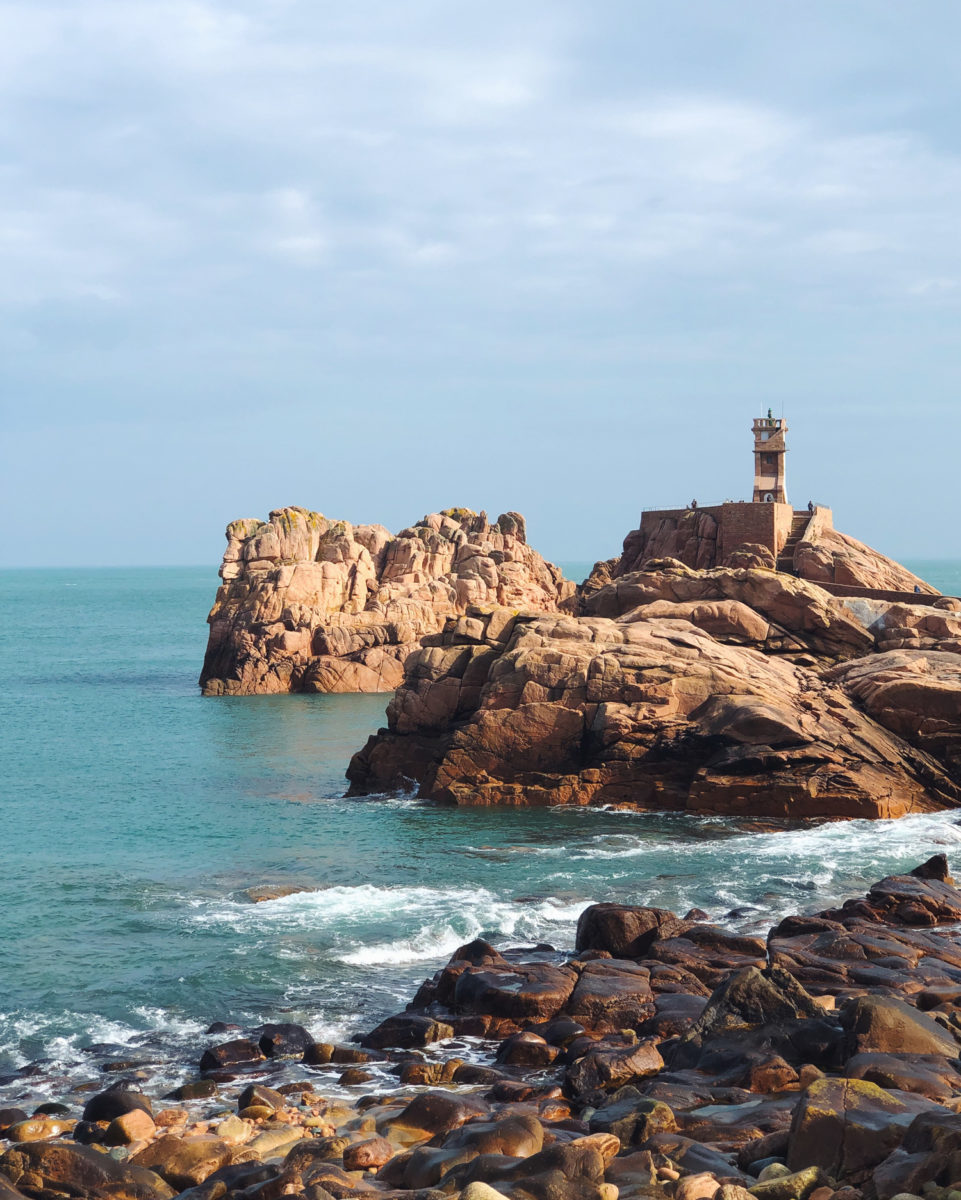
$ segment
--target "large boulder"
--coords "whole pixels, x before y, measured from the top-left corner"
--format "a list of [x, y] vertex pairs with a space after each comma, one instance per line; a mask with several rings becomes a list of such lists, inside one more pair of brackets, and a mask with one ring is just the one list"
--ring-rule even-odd
[[580, 915], [577, 926], [575, 946], [577, 951], [602, 950], [617, 958], [641, 957], [655, 941], [663, 937], [672, 937], [684, 931], [689, 925], [668, 910], [610, 903], [589, 905]]
[[854, 999], [842, 1015], [842, 1022], [847, 1031], [850, 1053], [857, 1054], [869, 1052], [939, 1056], [956, 1060], [959, 1053], [958, 1041], [933, 1018], [893, 996], [866, 995]]
[[197, 1186], [215, 1171], [231, 1162], [233, 1153], [230, 1145], [224, 1140], [212, 1134], [184, 1137], [168, 1134], [161, 1137], [141, 1151], [131, 1160], [134, 1165], [150, 1169], [179, 1191]]
[[136, 1162], [121, 1162], [91, 1147], [55, 1140], [17, 1144], [0, 1156], [0, 1174], [16, 1186], [23, 1180], [33, 1194], [39, 1183], [44, 1195], [65, 1195], [86, 1200], [97, 1200], [101, 1197], [112, 1196], [122, 1197], [126, 1200], [170, 1200], [176, 1194], [174, 1189], [155, 1172]]
[[798, 575], [811, 581], [863, 587], [869, 589], [912, 593], [916, 589], [926, 593], [936, 593], [935, 589], [897, 562], [853, 538], [833, 529], [821, 528], [801, 540], [794, 553], [794, 566]]
[[795, 1170], [816, 1166], [838, 1181], [859, 1185], [902, 1141], [906, 1130], [917, 1114], [933, 1107], [929, 1101], [904, 1095], [898, 1096], [864, 1080], [821, 1078], [811, 1083], [802, 1094], [793, 1116], [787, 1159], [788, 1169]]

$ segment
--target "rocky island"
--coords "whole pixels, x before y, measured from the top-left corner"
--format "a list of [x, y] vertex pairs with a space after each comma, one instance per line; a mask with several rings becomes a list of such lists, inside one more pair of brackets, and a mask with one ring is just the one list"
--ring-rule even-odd
[[381, 525], [352, 525], [303, 508], [288, 507], [271, 512], [268, 521], [238, 520], [227, 526], [228, 544], [220, 571], [223, 582], [208, 618], [210, 633], [200, 684], [207, 695], [242, 695], [285, 692], [377, 692], [393, 690], [402, 680], [404, 659], [426, 635], [441, 630], [446, 619], [476, 604], [502, 605], [532, 611], [555, 611], [574, 596], [575, 586], [527, 544], [524, 519], [515, 513], [503, 514], [491, 525], [484, 514], [455, 508], [432, 514], [394, 536]]
[[455, 804], [621, 804], [640, 808], [780, 817], [889, 817], [959, 804], [961, 790], [954, 776], [961, 750], [961, 610], [956, 600], [941, 608], [881, 600], [849, 603], [802, 579], [763, 568], [730, 567], [693, 570], [676, 560], [654, 560], [601, 586], [581, 590], [579, 616], [475, 610], [452, 621], [406, 661], [404, 682], [388, 705], [388, 724], [354, 757], [348, 772], [354, 794], [378, 792], [415, 782], [420, 796]]
[[431, 515], [393, 537], [381, 526], [352, 526], [299, 507], [276, 510], [267, 522], [231, 523], [201, 682], [208, 695], [284, 691], [394, 691], [384, 727], [354, 757], [347, 772], [352, 795], [414, 788], [422, 798], [463, 805], [613, 804], [648, 809], [795, 818], [892, 817], [961, 804], [961, 601], [944, 596], [900, 564], [835, 529], [831, 509], [812, 503], [799, 513], [787, 501], [784, 477], [786, 424], [768, 414], [754, 422], [755, 479], [753, 501], [645, 512], [617, 558], [599, 562], [578, 588], [527, 544], [524, 519], [510, 512], [489, 525], [486, 515], [455, 508]]

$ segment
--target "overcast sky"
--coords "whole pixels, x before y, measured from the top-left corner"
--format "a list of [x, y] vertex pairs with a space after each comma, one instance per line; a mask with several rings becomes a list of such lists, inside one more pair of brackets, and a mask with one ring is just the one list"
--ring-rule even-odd
[[788, 418], [790, 499], [832, 503], [838, 527], [895, 555], [959, 557], [961, 238], [961, 10], [955, 0], [826, 0], [819, 2], [668, 0], [353, 0], [25, 0], [0, 4], [0, 364], [4, 565], [219, 563], [226, 522], [292, 503], [395, 529], [452, 504], [526, 514], [531, 542], [553, 559], [593, 559], [614, 554], [642, 507], [751, 497], [751, 418], [771, 407]]

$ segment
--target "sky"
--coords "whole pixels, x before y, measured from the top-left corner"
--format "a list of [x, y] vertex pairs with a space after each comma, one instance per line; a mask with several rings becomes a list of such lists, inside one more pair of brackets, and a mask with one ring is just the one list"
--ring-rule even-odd
[[218, 564], [227, 522], [296, 503], [340, 519], [400, 527], [449, 506], [525, 513], [530, 542], [555, 561], [613, 556], [643, 508], [751, 497], [752, 420], [770, 407], [789, 422], [789, 498], [831, 504], [837, 527], [897, 557], [961, 557], [959, 499], [961, 255], [960, 9], [954, 0], [812, 0], [790, 5], [768, 0], [487, 0], [481, 5], [438, 0], [22, 0], [0, 4], [0, 505], [5, 527], [0, 566]]

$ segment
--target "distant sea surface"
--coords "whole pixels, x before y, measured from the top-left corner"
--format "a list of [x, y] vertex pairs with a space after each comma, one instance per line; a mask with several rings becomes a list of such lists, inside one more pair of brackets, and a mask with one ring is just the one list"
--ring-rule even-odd
[[[84, 1047], [98, 1042], [152, 1047], [170, 1078], [182, 1078], [210, 1021], [300, 1020], [319, 1037], [343, 1038], [397, 1010], [458, 945], [480, 934], [502, 946], [543, 941], [570, 948], [578, 914], [593, 901], [616, 900], [687, 910], [695, 905], [741, 926], [763, 928], [780, 914], [821, 907], [943, 849], [961, 861], [958, 814], [755, 832], [749, 822], [590, 810], [442, 809], [401, 796], [346, 801], [344, 771], [350, 756], [383, 721], [387, 696], [297, 696], [203, 699], [196, 685], [206, 639], [205, 618], [218, 582], [214, 571], [191, 569], [20, 570], [0, 572], [0, 708], [3, 835], [0, 839], [0, 1076], [37, 1059], [63, 1080], [85, 1077]], [[910, 564], [945, 592], [961, 594], [961, 561]], [[243, 891], [268, 882], [308, 889], [281, 899], [253, 905]], [[582, 578], [592, 564], [569, 564], [568, 577]], [[19, 1085], [0, 1083], [0, 1103]]]

